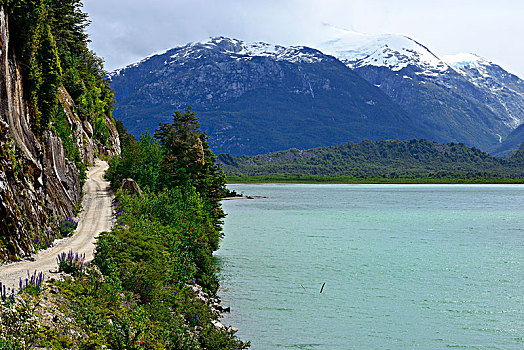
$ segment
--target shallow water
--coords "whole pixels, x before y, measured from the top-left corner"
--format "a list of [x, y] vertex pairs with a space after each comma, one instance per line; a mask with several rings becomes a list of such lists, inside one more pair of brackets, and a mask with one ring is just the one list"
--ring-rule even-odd
[[240, 339], [251, 340], [253, 349], [398, 349], [413, 348], [436, 349], [449, 347], [495, 349], [524, 349], [524, 186], [516, 185], [324, 185], [261, 184], [257, 185], [229, 185], [238, 192], [269, 197], [265, 199], [223, 201], [223, 206], [228, 215], [225, 225], [225, 238], [216, 254], [222, 283], [221, 298], [232, 306], [224, 321], [238, 327]]

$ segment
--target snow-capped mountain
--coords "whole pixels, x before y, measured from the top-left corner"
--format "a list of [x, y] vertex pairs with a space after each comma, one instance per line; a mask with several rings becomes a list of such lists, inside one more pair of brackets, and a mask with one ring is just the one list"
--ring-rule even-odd
[[524, 119], [524, 85], [522, 80], [489, 61], [469, 55], [440, 58], [420, 43], [402, 35], [369, 35], [337, 30], [336, 35], [316, 49], [303, 46], [288, 47], [259, 42], [251, 43], [224, 37], [215, 37], [206, 41], [187, 44], [147, 58], [110, 74], [118, 105], [114, 115], [125, 121], [130, 131], [139, 134], [146, 129], [154, 130], [159, 121], [168, 121], [173, 112], [190, 104], [201, 118], [201, 124], [211, 137], [212, 146], [219, 152], [254, 154], [293, 147], [304, 148], [368, 139], [418, 137], [440, 142], [462, 142], [486, 151], [494, 150]]
[[[486, 101], [491, 108], [501, 114], [507, 114], [506, 124], [513, 129], [524, 123], [524, 80], [508, 72], [498, 65], [474, 54], [462, 53], [461, 54], [444, 56], [441, 58], [469, 81], [480, 89], [491, 93], [496, 100], [495, 104]], [[504, 109], [497, 111], [501, 107]]]
[[384, 93], [359, 76], [337, 59], [315, 49], [301, 46], [287, 47], [262, 43], [248, 43], [234, 39], [216, 37], [203, 42], [188, 44], [151, 57], [110, 74], [118, 105], [114, 113], [117, 118], [123, 120], [130, 131], [139, 134], [147, 129], [151, 131], [157, 128], [159, 121], [168, 122], [175, 110], [191, 105], [200, 119], [200, 123], [210, 136], [210, 143], [214, 151], [236, 154], [256, 154], [296, 147], [301, 148], [340, 144], [352, 140], [391, 138], [413, 138], [424, 134], [424, 130], [419, 130], [414, 120]]
[[270, 58], [276, 61], [286, 61], [294, 63], [312, 63], [321, 61], [323, 55], [318, 55], [318, 51], [302, 46], [285, 47], [278, 45], [273, 45], [262, 42], [248, 43], [240, 40], [223, 37], [211, 37], [208, 41], [191, 43], [184, 46], [146, 57], [140, 61], [109, 73], [109, 78], [119, 75], [123, 71], [136, 67], [148, 61], [154, 57], [159, 56], [163, 57], [170, 53], [164, 61], [164, 65], [175, 64], [182, 64], [202, 58], [202, 55], [210, 52], [223, 54], [234, 60], [242, 61], [250, 60], [256, 57], [265, 57]]
[[323, 59], [323, 55], [319, 55], [318, 51], [302, 46], [298, 46], [286, 47], [278, 45], [274, 45], [262, 42], [248, 43], [240, 40], [223, 37], [211, 37], [208, 41], [201, 43], [194, 43], [186, 46], [181, 50], [170, 57], [172, 62], [182, 60], [193, 55], [198, 54], [203, 50], [210, 50], [220, 52], [229, 55], [231, 59], [240, 60], [250, 60], [256, 57], [267, 57], [277, 61], [286, 61], [294, 63], [312, 63], [319, 62]]
[[[484, 149], [492, 149], [524, 121], [524, 81], [495, 64], [476, 55], [466, 54], [438, 57], [425, 46], [410, 38], [400, 35], [368, 35], [330, 27], [332, 39], [318, 45], [322, 50], [337, 57], [358, 74], [378, 87], [411, 113], [417, 115], [430, 127], [440, 126], [434, 130], [437, 136], [445, 139], [450, 137]], [[483, 141], [475, 140], [473, 129], [483, 130], [480, 135]], [[439, 124], [433, 122], [441, 118]]]
[[385, 67], [393, 71], [399, 71], [411, 65], [421, 68], [421, 73], [432, 74], [436, 72], [444, 72], [450, 67], [435, 55], [428, 49], [414, 40], [405, 36], [391, 34], [373, 35], [338, 29], [334, 28], [336, 32], [336, 38], [320, 44], [319, 49], [325, 53], [330, 54], [338, 58], [350, 67], [354, 69], [366, 66]]
[[475, 54], [469, 53], [458, 53], [460, 54], [442, 56], [442, 59], [455, 69], [461, 72], [465, 68], [481, 68], [479, 67], [493, 64], [483, 58]]

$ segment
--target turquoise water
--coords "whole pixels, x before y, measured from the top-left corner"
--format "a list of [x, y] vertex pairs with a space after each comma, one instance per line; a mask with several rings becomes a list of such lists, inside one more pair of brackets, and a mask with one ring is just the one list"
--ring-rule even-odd
[[[452, 347], [477, 349], [524, 349], [524, 185], [311, 185], [263, 184], [259, 185], [229, 185], [238, 192], [269, 197], [265, 199], [223, 201], [228, 216], [225, 223], [225, 237], [216, 255], [222, 283], [221, 298], [230, 304], [232, 311], [223, 321], [239, 328], [240, 339], [251, 340], [253, 349], [436, 349]], [[323, 293], [319, 293], [324, 282]]]

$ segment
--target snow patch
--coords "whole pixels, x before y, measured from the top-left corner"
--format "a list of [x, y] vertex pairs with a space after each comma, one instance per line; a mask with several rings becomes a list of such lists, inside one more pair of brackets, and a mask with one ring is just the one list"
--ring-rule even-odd
[[442, 72], [448, 69], [449, 66], [424, 46], [414, 40], [402, 35], [390, 34], [374, 35], [366, 34], [335, 28], [336, 33], [335, 38], [319, 45], [323, 52], [339, 58], [352, 68], [367, 66], [387, 67], [394, 71], [398, 71], [410, 65], [415, 65], [422, 68], [425, 71], [437, 71]]
[[189, 44], [178, 49], [171, 57], [172, 60], [196, 59], [202, 56], [195, 56], [197, 51], [208, 50], [228, 55], [233, 59], [239, 61], [247, 61], [257, 57], [268, 57], [280, 61], [311, 63], [322, 61], [321, 53], [317, 51], [301, 46], [297, 46], [287, 47], [260, 42], [249, 43], [236, 39], [232, 39], [224, 37], [213, 37], [204, 42], [198, 42]]
[[488, 63], [483, 58], [474, 54], [468, 53], [461, 53], [454, 55], [446, 55], [441, 58], [451, 66], [458, 69], [465, 68], [469, 68], [478, 67], [482, 64]]

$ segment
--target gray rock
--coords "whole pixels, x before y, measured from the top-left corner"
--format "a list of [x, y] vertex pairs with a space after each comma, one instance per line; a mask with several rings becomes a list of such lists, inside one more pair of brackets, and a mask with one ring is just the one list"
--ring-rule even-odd
[[135, 195], [135, 194], [142, 198], [143, 195], [142, 190], [136, 182], [136, 181], [130, 178], [127, 178], [123, 180], [122, 187], [122, 191], [127, 194]]

